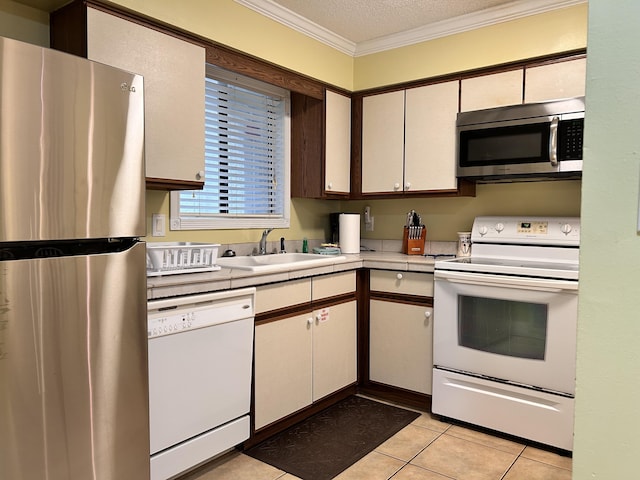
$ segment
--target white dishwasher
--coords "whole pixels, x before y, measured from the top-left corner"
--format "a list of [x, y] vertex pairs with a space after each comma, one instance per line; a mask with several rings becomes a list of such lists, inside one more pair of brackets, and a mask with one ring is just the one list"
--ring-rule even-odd
[[151, 453], [151, 480], [166, 480], [190, 469], [228, 450], [249, 437], [250, 424], [249, 419], [254, 328], [255, 287], [224, 292], [204, 294], [148, 301], [150, 439]]

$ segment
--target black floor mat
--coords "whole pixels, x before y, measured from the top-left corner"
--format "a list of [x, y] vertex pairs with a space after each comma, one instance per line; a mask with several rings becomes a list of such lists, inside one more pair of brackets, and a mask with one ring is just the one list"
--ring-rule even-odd
[[330, 480], [417, 418], [421, 414], [356, 396], [351, 396], [251, 448], [244, 453], [305, 480]]

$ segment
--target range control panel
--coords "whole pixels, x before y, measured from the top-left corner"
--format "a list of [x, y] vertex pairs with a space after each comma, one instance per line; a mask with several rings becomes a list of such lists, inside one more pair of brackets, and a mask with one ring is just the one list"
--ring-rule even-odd
[[474, 221], [472, 229], [472, 243], [491, 243], [533, 245], [579, 246], [580, 238], [580, 217], [525, 217], [497, 216], [495, 217], [477, 217]]

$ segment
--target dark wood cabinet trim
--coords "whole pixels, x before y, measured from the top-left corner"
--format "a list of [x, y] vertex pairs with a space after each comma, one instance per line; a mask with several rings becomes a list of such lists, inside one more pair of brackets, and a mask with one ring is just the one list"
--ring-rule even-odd
[[178, 180], [150, 177], [146, 177], [146, 188], [150, 190], [202, 190], [204, 186], [204, 182], [180, 180]]
[[370, 300], [378, 300], [390, 302], [414, 305], [420, 306], [433, 307], [433, 298], [431, 297], [396, 293], [380, 291], [371, 291], [369, 297]]
[[411, 391], [397, 387], [387, 385], [375, 382], [367, 382], [358, 387], [358, 392], [370, 396], [379, 398], [387, 401], [414, 408], [421, 411], [427, 412], [431, 412], [431, 395]]

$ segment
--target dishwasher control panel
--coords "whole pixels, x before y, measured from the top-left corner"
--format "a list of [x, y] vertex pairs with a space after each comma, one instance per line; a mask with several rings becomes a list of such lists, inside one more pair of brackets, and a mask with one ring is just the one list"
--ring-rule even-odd
[[159, 300], [152, 300], [148, 302], [148, 315], [147, 326], [149, 339], [207, 327], [254, 317], [255, 311], [255, 288], [196, 295]]
[[207, 325], [198, 325], [202, 322], [196, 322], [197, 314], [193, 311], [183, 312], [176, 314], [156, 317], [154, 318], [149, 317], [148, 322], [148, 337], [150, 338], [170, 334], [202, 327]]

